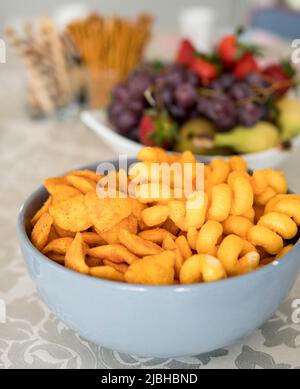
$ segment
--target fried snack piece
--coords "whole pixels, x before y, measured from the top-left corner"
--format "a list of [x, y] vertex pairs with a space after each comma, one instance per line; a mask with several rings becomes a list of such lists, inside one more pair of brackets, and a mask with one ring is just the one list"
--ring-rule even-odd
[[164, 250], [169, 251], [173, 251], [175, 255], [175, 276], [178, 280], [180, 271], [184, 262], [184, 259], [179, 248], [170, 236], [167, 236], [163, 242], [163, 244], [162, 246]]
[[232, 234], [227, 236], [226, 236], [220, 245], [217, 255], [219, 260], [221, 261], [223, 265], [226, 270], [226, 272], [230, 272], [236, 265], [238, 261], [238, 259], [241, 253], [244, 248], [244, 243], [243, 239], [236, 235]]
[[31, 241], [36, 248], [40, 251], [45, 247], [48, 241], [51, 229], [53, 222], [53, 218], [46, 211], [39, 219], [35, 225], [32, 231], [31, 236]]
[[175, 254], [171, 251], [166, 251], [158, 255], [149, 256], [142, 259], [130, 265], [125, 275], [126, 282], [134, 284], [155, 285], [157, 286], [162, 285], [172, 285], [174, 282], [175, 270], [174, 272], [175, 258]]
[[76, 170], [69, 173], [69, 174], [73, 175], [87, 178], [96, 182], [96, 183], [103, 177], [95, 172], [90, 170]]
[[210, 220], [209, 220], [201, 228], [197, 237], [196, 246], [197, 252], [200, 254], [207, 254], [213, 251], [215, 247], [218, 243], [223, 233], [223, 229], [222, 224], [216, 221]]
[[101, 233], [101, 237], [103, 238], [106, 243], [104, 244], [118, 244], [120, 243], [119, 238], [119, 232], [121, 229], [125, 229], [132, 233], [132, 234], [136, 234], [137, 233], [138, 225], [137, 218], [132, 214], [131, 214], [113, 227], [109, 230]]
[[43, 214], [49, 211], [49, 209], [52, 203], [52, 196], [50, 196], [43, 205], [35, 214], [32, 218], [31, 221], [31, 226], [33, 227]]
[[85, 258], [87, 250], [87, 246], [84, 241], [81, 233], [79, 232], [78, 232], [73, 240], [66, 253], [65, 258], [65, 266], [68, 268], [83, 274], [89, 274], [89, 268], [86, 264], [85, 262]]
[[279, 194], [281, 195], [277, 195], [270, 200], [269, 201], [266, 205], [264, 211], [265, 214], [269, 213], [274, 211], [276, 205], [280, 200], [285, 199], [289, 199], [300, 200], [300, 195], [292, 194]]
[[161, 227], [162, 228], [166, 230], [170, 233], [175, 236], [177, 236], [179, 232], [179, 229], [173, 221], [169, 218], [166, 221]]
[[82, 233], [83, 239], [87, 245], [91, 247], [95, 246], [99, 246], [107, 244], [106, 243], [106, 241], [96, 232], [92, 232], [92, 231], [90, 232], [84, 232]]
[[119, 244], [116, 244], [112, 245], [106, 245], [92, 248], [88, 249], [88, 255], [99, 258], [104, 259], [110, 260], [112, 262], [117, 263], [121, 263], [125, 262], [129, 264], [131, 264], [138, 260], [139, 260], [139, 258], [131, 252], [125, 247]]
[[110, 266], [101, 266], [99, 267], [94, 267], [89, 269], [89, 274], [94, 277], [98, 278], [105, 279], [112, 281], [120, 282], [124, 282], [124, 275], [120, 272]]
[[177, 200], [173, 200], [168, 203], [170, 215], [169, 216], [171, 220], [175, 223], [179, 223], [185, 216], [186, 212], [185, 204], [183, 201]]
[[48, 243], [49, 243], [54, 240], [59, 238], [59, 236], [56, 231], [53, 225], [54, 224], [52, 224], [50, 232], [48, 239]]
[[64, 265], [65, 261], [65, 255], [53, 253], [48, 253], [47, 256], [48, 258], [57, 263], [61, 265]]
[[231, 206], [232, 202], [232, 190], [228, 184], [220, 184], [213, 187], [211, 191], [211, 203], [210, 207], [208, 211], [208, 219], [214, 220], [218, 222], [222, 222], [227, 219], [230, 213]]
[[142, 213], [142, 217], [144, 222], [148, 227], [152, 227], [157, 226], [165, 222], [167, 219], [169, 215], [170, 211], [168, 206], [161, 205], [157, 205], [157, 206], [150, 207], [145, 209]]
[[52, 198], [53, 196], [52, 204], [54, 205], [60, 202], [64, 201], [68, 199], [76, 196], [81, 195], [81, 192], [77, 189], [69, 185], [63, 184], [59, 184], [54, 187], [52, 191]]
[[94, 267], [103, 266], [104, 262], [103, 263], [103, 259], [91, 256], [87, 254], [85, 258], [85, 263], [90, 267]]
[[125, 274], [129, 267], [129, 265], [124, 263], [118, 264], [105, 259], [104, 261], [103, 259], [103, 264], [107, 266], [109, 266], [113, 268], [121, 273]]
[[53, 191], [53, 190], [57, 185], [61, 185], [66, 184], [66, 181], [64, 177], [51, 177], [44, 180], [44, 185], [47, 190], [51, 195]]
[[276, 194], [275, 190], [268, 186], [264, 192], [260, 194], [255, 196], [255, 205], [262, 207], [265, 207], [268, 202], [276, 196]]
[[82, 193], [85, 194], [91, 191], [95, 191], [96, 189], [96, 182], [93, 180], [89, 178], [72, 174], [69, 174], [65, 176], [66, 181], [71, 185]]
[[65, 255], [70, 246], [73, 241], [73, 238], [67, 237], [65, 238], [60, 238], [52, 240], [50, 243], [48, 243], [42, 251], [44, 254], [53, 253], [63, 255]]
[[170, 236], [174, 241], [176, 238], [176, 236], [172, 234], [168, 231], [166, 229], [160, 228], [153, 228], [155, 229], [151, 229], [143, 231], [138, 234], [139, 237], [143, 239], [148, 240], [159, 245], [161, 245], [164, 240], [167, 236]]
[[196, 228], [192, 227], [188, 229], [187, 234], [187, 240], [192, 250], [196, 250], [197, 248], [197, 244], [198, 230]]
[[276, 204], [274, 208], [274, 212], [277, 212], [285, 214], [291, 217], [299, 227], [300, 225], [300, 198], [294, 198], [286, 197], [284, 198], [279, 200], [277, 204]]
[[223, 159], [219, 158], [221, 159], [216, 159], [211, 162], [210, 167], [211, 171], [210, 176], [210, 180], [212, 184], [212, 185], [216, 185], [221, 184], [226, 182], [231, 170], [229, 163]]
[[185, 261], [193, 255], [192, 251], [186, 237], [184, 235], [180, 235], [175, 241], [176, 244], [179, 249], [180, 252], [184, 261]]
[[260, 259], [258, 252], [248, 252], [244, 257], [240, 258], [235, 266], [230, 270], [228, 274], [231, 276], [236, 276], [246, 274], [251, 272], [257, 269], [259, 265]]
[[253, 225], [253, 224], [248, 218], [241, 216], [229, 216], [223, 223], [224, 232], [226, 235], [233, 234], [237, 235], [244, 239], [247, 237], [248, 232]]
[[268, 253], [272, 255], [277, 255], [283, 248], [283, 240], [280, 235], [266, 227], [260, 225], [256, 225], [249, 230], [248, 235], [248, 240], [255, 246], [260, 246]]
[[246, 162], [242, 157], [238, 156], [233, 156], [229, 158], [229, 164], [232, 171], [245, 172], [249, 171], [248, 170], [248, 167]]
[[205, 257], [205, 255], [199, 255], [199, 254], [191, 257], [185, 261], [180, 271], [179, 279], [181, 284], [190, 284], [199, 283], [203, 281], [202, 269], [203, 261]]
[[208, 197], [207, 193], [203, 192], [194, 192], [188, 197], [186, 205], [186, 222], [187, 226], [186, 231], [192, 227], [199, 229], [205, 223], [207, 210], [208, 206]]
[[90, 192], [85, 195], [84, 200], [88, 216], [95, 227], [99, 233], [106, 232], [126, 218], [132, 213], [132, 207], [130, 199], [126, 198], [99, 198], [96, 192]]
[[76, 232], [72, 232], [72, 231], [65, 230], [61, 228], [54, 222], [53, 225], [53, 227], [59, 238], [60, 237], [69, 237], [74, 238], [76, 234]]
[[288, 240], [292, 239], [296, 236], [298, 232], [298, 228], [296, 223], [288, 216], [284, 214], [273, 212], [271, 212], [263, 216], [262, 216], [258, 222], [258, 225], [264, 226], [277, 233], [284, 239]]
[[83, 195], [80, 195], [51, 206], [49, 210], [50, 215], [52, 216], [56, 225], [61, 228], [73, 232], [78, 232], [83, 231], [91, 227], [92, 223], [90, 220], [87, 212]]
[[122, 244], [131, 252], [138, 256], [157, 255], [163, 251], [161, 247], [154, 243], [135, 235], [124, 229], [122, 229], [119, 233], [119, 239]]
[[203, 281], [206, 282], [214, 282], [227, 278], [227, 275], [225, 269], [220, 260], [219, 260], [215, 257], [206, 254], [202, 264], [202, 271]]
[[250, 180], [248, 175], [242, 172], [234, 172], [229, 175], [228, 179], [228, 183], [231, 189], [233, 194], [230, 214], [236, 216], [240, 216], [247, 212], [253, 205], [254, 200], [254, 196], [252, 187], [250, 183]]

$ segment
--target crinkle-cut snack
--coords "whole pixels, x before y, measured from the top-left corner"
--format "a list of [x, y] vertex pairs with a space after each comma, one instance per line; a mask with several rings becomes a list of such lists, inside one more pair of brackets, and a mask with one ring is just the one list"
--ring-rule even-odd
[[35, 225], [32, 231], [31, 236], [31, 240], [33, 244], [37, 249], [41, 251], [44, 248], [48, 241], [51, 229], [53, 222], [53, 218], [46, 211], [39, 219]]
[[175, 273], [174, 269], [175, 263], [175, 254], [170, 251], [166, 251], [161, 254], [154, 256], [149, 256], [142, 259], [132, 264], [129, 268], [125, 274], [125, 280], [130, 283], [138, 284], [153, 285], [170, 285], [174, 284], [174, 277]]
[[129, 216], [132, 212], [132, 208], [131, 203], [128, 198], [100, 198], [96, 192], [90, 192], [85, 195], [84, 201], [86, 212], [92, 223], [99, 233], [103, 232], [108, 231], [117, 224]]
[[73, 174], [69, 174], [65, 176], [67, 183], [71, 185], [82, 193], [85, 194], [89, 192], [97, 190], [96, 189], [96, 183], [94, 180], [87, 177], [77, 175]]
[[56, 225], [64, 230], [68, 230], [72, 232], [77, 232], [84, 231], [91, 227], [93, 224], [89, 217], [88, 211], [85, 205], [84, 196], [80, 195], [66, 200], [54, 205], [49, 208], [49, 213], [53, 218]]
[[138, 228], [138, 221], [136, 217], [132, 214], [120, 222], [107, 231], [100, 233], [102, 237], [107, 244], [116, 244], [120, 243], [119, 237], [119, 233], [122, 229], [126, 229], [127, 230], [133, 234], [137, 234]]
[[89, 274], [89, 268], [85, 262], [85, 258], [87, 250], [87, 246], [83, 239], [82, 234], [78, 232], [73, 240], [66, 253], [65, 258], [65, 266], [70, 269], [74, 270], [83, 274]]
[[142, 238], [131, 233], [127, 230], [124, 229], [119, 232], [119, 238], [120, 242], [132, 252], [138, 256], [156, 255], [163, 251], [161, 247], [158, 245], [150, 241], [143, 239]]
[[68, 249], [72, 243], [73, 242], [73, 238], [67, 237], [65, 238], [58, 238], [51, 241], [50, 241], [42, 251], [44, 254], [53, 253], [58, 254], [65, 255]]
[[115, 245], [107, 245], [91, 248], [88, 250], [88, 254], [93, 257], [110, 260], [111, 262], [120, 263], [126, 263], [131, 264], [138, 260], [139, 258], [133, 254], [132, 253], [131, 251], [127, 250], [127, 248], [123, 246], [118, 244], [113, 244]]
[[44, 213], [48, 212], [49, 209], [52, 203], [52, 196], [50, 196], [45, 202], [41, 208], [37, 211], [33, 217], [32, 216], [31, 223], [31, 224], [33, 228], [36, 223]]
[[68, 199], [82, 194], [81, 193], [78, 189], [65, 184], [60, 184], [55, 186], [52, 190], [52, 203], [53, 205]]
[[[288, 185], [283, 173], [269, 169], [259, 170], [249, 174], [245, 160], [238, 156], [227, 159], [216, 159], [204, 168], [204, 190], [195, 187], [197, 162], [191, 151], [180, 155], [169, 155], [164, 150], [149, 147], [139, 152], [140, 168], [144, 162], [147, 171], [151, 171], [151, 163], [171, 164], [175, 162], [182, 166], [186, 163], [191, 163], [193, 168], [189, 177], [192, 190], [177, 197], [174, 176], [168, 185], [162, 181], [164, 174], [158, 174], [152, 188], [158, 195], [141, 196], [143, 187], [148, 187], [151, 183], [144, 175], [137, 192], [140, 196], [123, 198], [118, 191], [116, 198], [101, 198], [97, 192], [97, 184], [102, 177], [89, 170], [73, 171], [61, 177], [52, 177], [44, 181], [49, 197], [29, 221], [31, 241], [35, 247], [50, 259], [60, 265], [89, 276], [120, 282], [136, 284], [164, 286], [213, 282], [250, 273], [279, 260], [284, 261], [285, 255], [292, 250], [299, 237], [300, 213], [300, 196], [287, 193]], [[131, 180], [137, 178], [135, 174], [126, 178], [122, 191], [132, 184]], [[117, 177], [124, 174], [124, 170], [111, 175]]]

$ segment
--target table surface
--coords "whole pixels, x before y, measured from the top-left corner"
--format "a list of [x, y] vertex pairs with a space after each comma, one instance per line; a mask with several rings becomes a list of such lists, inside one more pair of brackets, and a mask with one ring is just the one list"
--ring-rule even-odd
[[[54, 119], [48, 120], [32, 121], [26, 115], [23, 98], [23, 87], [14, 69], [0, 68], [0, 75], [0, 173], [2, 189], [0, 193], [1, 214], [0, 233], [0, 297], [6, 304], [7, 319], [5, 323], [0, 324], [0, 368], [186, 368], [300, 368], [300, 326], [292, 323], [292, 301], [300, 296], [300, 278], [290, 296], [271, 320], [253, 334], [234, 345], [208, 354], [200, 355], [191, 358], [157, 359], [125, 355], [102, 348], [88, 342], [69, 329], [52, 314], [38, 296], [24, 266], [16, 234], [16, 220], [19, 207], [24, 199], [47, 177], [81, 166], [102, 160], [116, 157], [113, 152], [103, 145], [101, 141], [81, 123], [78, 117], [62, 122]], [[299, 170], [300, 156], [294, 152], [286, 165], [282, 166], [294, 191], [300, 192]]]

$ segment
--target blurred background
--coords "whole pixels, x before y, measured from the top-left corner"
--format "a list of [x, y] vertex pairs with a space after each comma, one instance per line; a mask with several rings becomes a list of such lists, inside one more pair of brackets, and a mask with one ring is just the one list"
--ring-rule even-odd
[[[231, 0], [173, 0], [169, 1], [151, 0], [128, 0], [124, 1], [116, 0], [86, 0], [82, 2], [85, 6], [97, 11], [110, 14], [114, 13], [129, 16], [134, 16], [141, 11], [148, 11], [156, 15], [156, 24], [157, 30], [165, 32], [176, 32], [177, 28], [177, 20], [180, 9], [191, 6], [209, 6], [215, 9], [219, 19], [218, 26], [224, 28], [240, 23], [246, 17], [249, 6], [253, 3], [259, 3], [263, 5], [271, 1]], [[0, 24], [2, 28], [6, 23], [18, 21], [18, 19], [30, 18], [47, 13], [53, 15], [58, 8], [66, 4], [74, 4], [74, 1], [58, 0], [29, 0], [25, 1], [15, 0], [7, 1], [3, 0], [0, 5]]]
[[[259, 82], [265, 95], [267, 86], [276, 90], [276, 82], [286, 83], [284, 94], [298, 84], [296, 77], [279, 62], [284, 59], [290, 61], [297, 46], [292, 47], [292, 42], [300, 36], [300, 0], [174, 0], [170, 1], [152, 0], [87, 0], [83, 1], [53, 0], [35, 1], [2, 0], [0, 4], [0, 38], [6, 42], [6, 64], [0, 64], [0, 81], [2, 86], [0, 94], [0, 113], [13, 121], [17, 115], [23, 115], [29, 119], [75, 119], [83, 109], [98, 109], [108, 104], [116, 86], [127, 81], [134, 70], [158, 60], [163, 67], [176, 62], [185, 65], [178, 56], [183, 41], [188, 40], [197, 54], [207, 61], [189, 70], [197, 74], [196, 84], [192, 85], [195, 74], [190, 76], [192, 86], [219, 88], [218, 83], [210, 85], [200, 77], [207, 64], [221, 77], [222, 73], [234, 72], [225, 65], [222, 71], [213, 62], [215, 58], [205, 58], [208, 54], [219, 57], [216, 49], [224, 37], [235, 33], [239, 26], [245, 26], [245, 31], [237, 45], [243, 51], [240, 61], [245, 57], [241, 79], [251, 72], [263, 74], [263, 79], [248, 80], [249, 85], [233, 85], [235, 95], [246, 94], [243, 89], [256, 88]], [[112, 107], [113, 113], [109, 118], [115, 130], [135, 141], [140, 141], [140, 135], [136, 130], [142, 114], [151, 103], [143, 97], [148, 86], [149, 74], [145, 74], [133, 82], [134, 96], [124, 99], [134, 103], [130, 110], [126, 105]], [[216, 131], [233, 129], [237, 123], [250, 127], [266, 118], [271, 122], [268, 96], [264, 95], [264, 101], [254, 101], [244, 109], [243, 119], [228, 121], [228, 115], [237, 116], [238, 112], [222, 101], [222, 114], [214, 112], [211, 119], [216, 125]], [[200, 114], [194, 106], [194, 111], [179, 104], [170, 108], [170, 114], [179, 126]], [[263, 57], [253, 52], [255, 44], [261, 49]], [[175, 69], [174, 77], [186, 77]], [[219, 101], [213, 101], [215, 110], [219, 109]], [[125, 117], [120, 124], [120, 108]], [[273, 63], [276, 67], [266, 70], [266, 66]], [[236, 104], [240, 98], [235, 96], [232, 103]], [[141, 96], [138, 89], [145, 87]], [[258, 95], [248, 91], [248, 95]]]

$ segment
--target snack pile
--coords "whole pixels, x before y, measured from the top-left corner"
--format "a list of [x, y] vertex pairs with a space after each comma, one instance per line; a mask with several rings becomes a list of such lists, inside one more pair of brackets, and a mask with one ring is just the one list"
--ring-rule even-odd
[[[141, 188], [149, 183], [141, 183], [135, 197], [121, 197], [122, 188], [118, 186], [115, 198], [101, 198], [97, 192], [97, 184], [102, 177], [91, 171], [74, 171], [63, 176], [46, 179], [44, 183], [50, 197], [31, 219], [30, 235], [32, 244], [50, 259], [72, 270], [95, 277], [134, 284], [163, 285], [190, 284], [215, 281], [248, 273], [278, 260], [292, 249], [297, 240], [300, 221], [300, 195], [287, 194], [288, 184], [282, 172], [268, 169], [255, 171], [249, 175], [245, 161], [238, 155], [228, 159], [216, 159], [204, 168], [204, 190], [192, 191], [188, 196], [174, 197], [176, 183], [172, 184], [170, 195], [166, 198], [161, 174], [154, 184], [159, 195], [155, 199], [145, 195]], [[142, 165], [148, 167], [153, 163], [172, 165], [174, 163], [191, 164], [193, 173], [190, 177], [194, 188], [196, 184], [194, 175], [198, 162], [192, 152], [186, 152], [181, 155], [169, 155], [162, 149], [149, 147], [142, 149], [138, 156]], [[130, 168], [129, 175], [123, 170], [113, 174], [125, 176], [127, 188], [135, 177]]]

